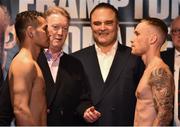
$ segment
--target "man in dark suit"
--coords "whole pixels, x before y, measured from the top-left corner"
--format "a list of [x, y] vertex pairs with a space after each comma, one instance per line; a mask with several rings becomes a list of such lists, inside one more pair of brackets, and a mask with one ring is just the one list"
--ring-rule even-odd
[[76, 56], [82, 63], [86, 73], [91, 89], [91, 97], [94, 105], [97, 110], [101, 112], [101, 116], [95, 124], [98, 125], [110, 125], [108, 126], [117, 125], [133, 125], [135, 105], [136, 101], [135, 92], [138, 82], [139, 77], [137, 73], [138, 67], [138, 57], [131, 54], [131, 50], [130, 48], [120, 44], [117, 39], [118, 29], [119, 26], [118, 21], [118, 11], [111, 5], [107, 3], [100, 3], [91, 11], [90, 15], [90, 19], [93, 37], [95, 44], [91, 46], [76, 52], [71, 55]]
[[173, 45], [174, 47], [170, 49], [168, 49], [168, 50], [161, 53], [161, 56], [164, 61], [169, 67], [172, 72], [173, 76], [174, 74], [175, 87], [174, 104], [174, 120], [173, 124], [179, 126], [180, 124], [180, 120], [178, 118], [178, 104], [179, 106], [178, 101], [178, 78], [180, 67], [180, 16], [177, 16], [172, 22], [170, 28], [171, 26], [171, 32], [170, 32], [172, 40]]
[[51, 7], [45, 12], [48, 25], [48, 29], [50, 37], [50, 44], [49, 48], [44, 50], [39, 56], [38, 63], [43, 73], [44, 78], [46, 83], [46, 87], [47, 107], [48, 108], [47, 115], [47, 125], [85, 125], [83, 118], [88, 122], [93, 122], [100, 117], [100, 113], [93, 108], [91, 102], [89, 88], [82, 65], [79, 60], [63, 52], [62, 48], [66, 39], [68, 32], [70, 17], [68, 13], [65, 9], [58, 7]]

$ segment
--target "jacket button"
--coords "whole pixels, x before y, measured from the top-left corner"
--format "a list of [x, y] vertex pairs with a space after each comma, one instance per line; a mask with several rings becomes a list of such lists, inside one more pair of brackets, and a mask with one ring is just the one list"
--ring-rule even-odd
[[50, 109], [47, 109], [47, 113], [50, 113]]
[[60, 114], [63, 115], [63, 110], [60, 110]]
[[110, 109], [113, 111], [116, 109], [113, 107]]

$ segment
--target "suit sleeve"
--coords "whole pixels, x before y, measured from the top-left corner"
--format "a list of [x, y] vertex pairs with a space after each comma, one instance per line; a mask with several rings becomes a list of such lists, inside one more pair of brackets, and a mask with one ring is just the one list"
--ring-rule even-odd
[[90, 93], [90, 88], [87, 76], [86, 75], [83, 68], [82, 69], [81, 73], [82, 79], [81, 83], [82, 87], [82, 92], [80, 98], [80, 103], [77, 109], [78, 115], [79, 113], [82, 117], [83, 116], [86, 109], [92, 106], [92, 103], [90, 94], [91, 92]]

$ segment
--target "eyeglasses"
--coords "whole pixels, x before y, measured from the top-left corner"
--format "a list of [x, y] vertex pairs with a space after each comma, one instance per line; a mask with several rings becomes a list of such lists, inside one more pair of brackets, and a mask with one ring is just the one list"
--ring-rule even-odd
[[64, 31], [64, 32], [68, 32], [68, 26], [65, 26], [55, 25], [50, 26], [56, 31], [60, 30], [60, 29]]
[[171, 31], [172, 35], [176, 35], [180, 34], [180, 28], [176, 28], [178, 29], [172, 29]]

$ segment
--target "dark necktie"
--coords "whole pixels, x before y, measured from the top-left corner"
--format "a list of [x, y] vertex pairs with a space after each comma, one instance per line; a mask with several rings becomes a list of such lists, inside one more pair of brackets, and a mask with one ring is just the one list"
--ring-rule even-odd
[[180, 69], [179, 69], [178, 82], [178, 117], [180, 121]]

